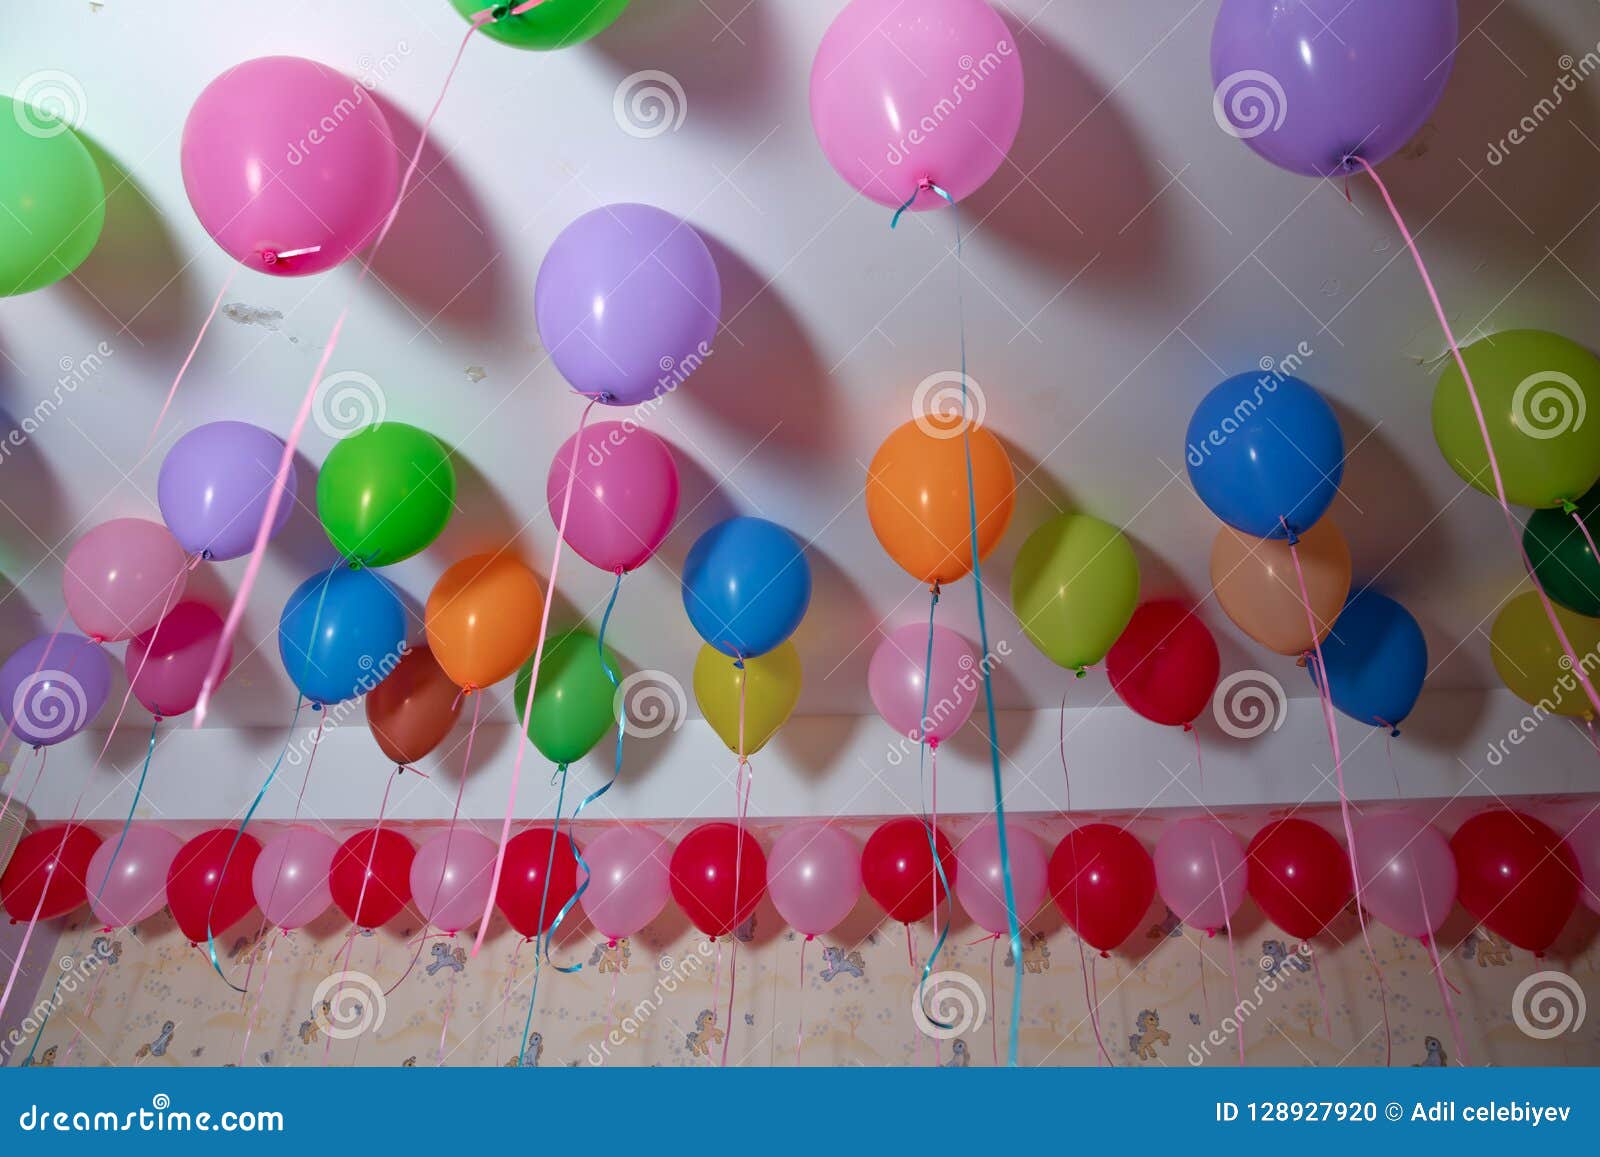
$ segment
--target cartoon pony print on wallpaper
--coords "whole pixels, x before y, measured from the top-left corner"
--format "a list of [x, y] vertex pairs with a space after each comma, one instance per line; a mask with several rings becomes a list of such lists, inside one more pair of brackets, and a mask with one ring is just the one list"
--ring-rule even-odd
[[853, 950], [847, 953], [843, 949], [836, 947], [824, 947], [823, 952], [825, 966], [820, 975], [823, 981], [830, 982], [838, 976], [847, 974], [859, 979], [864, 979], [865, 962], [861, 952]]
[[625, 973], [632, 956], [628, 938], [621, 938], [613, 943], [597, 946], [591, 954], [587, 964], [596, 967], [598, 973]]
[[1146, 1009], [1139, 1013], [1136, 1022], [1138, 1031], [1129, 1036], [1129, 1048], [1141, 1060], [1158, 1059], [1157, 1044], [1171, 1045], [1171, 1034], [1161, 1028], [1158, 1011]]
[[[1028, 937], [1028, 943], [1023, 949], [1023, 965], [1027, 973], [1036, 974], [1049, 970], [1050, 949], [1045, 937], [1031, 932]], [[1009, 968], [1014, 966], [1014, 958], [1012, 952], [1008, 947], [1002, 966]]]
[[459, 946], [453, 948], [441, 943], [437, 943], [432, 946], [431, 953], [433, 960], [426, 968], [426, 974], [431, 977], [443, 969], [449, 969], [455, 972], [465, 971], [467, 956], [466, 950]]
[[711, 1046], [725, 1039], [725, 1032], [716, 1026], [716, 1013], [710, 1009], [704, 1009], [696, 1016], [696, 1026], [694, 1030], [686, 1034], [686, 1044], [691, 1056], [709, 1056]]

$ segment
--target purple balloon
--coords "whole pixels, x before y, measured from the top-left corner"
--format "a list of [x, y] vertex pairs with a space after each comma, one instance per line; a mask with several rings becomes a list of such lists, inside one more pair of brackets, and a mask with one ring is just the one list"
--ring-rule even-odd
[[91, 910], [108, 928], [119, 929], [140, 923], [160, 910], [166, 904], [166, 882], [169, 869], [184, 841], [166, 830], [145, 824], [136, 824], [129, 827], [120, 842], [114, 838], [105, 840], [91, 859], [86, 880]]
[[287, 931], [301, 927], [317, 917], [331, 905], [332, 899], [329, 877], [338, 845], [331, 836], [312, 828], [302, 826], [291, 828], [273, 837], [263, 845], [253, 866], [251, 890], [267, 922]]
[[591, 211], [573, 222], [555, 239], [540, 268], [535, 286], [535, 311], [540, 336], [554, 363], [575, 391], [612, 405], [632, 406], [673, 390], [709, 356], [721, 313], [721, 287], [716, 265], [703, 240], [691, 226], [670, 213], [644, 204], [615, 204]]
[[791, 927], [809, 937], [827, 933], [847, 917], [856, 904], [862, 889], [861, 863], [862, 851], [859, 843], [845, 831], [827, 824], [806, 824], [783, 831], [767, 857], [767, 887], [778, 913]]
[[[898, 732], [919, 743], [924, 719], [924, 676], [928, 666], [928, 627], [924, 624], [907, 624], [887, 633], [874, 651], [868, 671], [870, 697], [881, 716]], [[972, 712], [983, 685], [974, 650], [965, 638], [949, 628], [933, 626], [932, 666], [927, 678], [926, 719], [929, 742], [940, 743], [960, 730]]]
[[1193, 819], [1168, 824], [1157, 841], [1154, 853], [1158, 892], [1165, 904], [1185, 923], [1213, 934], [1226, 925], [1244, 899], [1247, 881], [1244, 849], [1235, 835], [1217, 821]]
[[1214, 114], [1219, 125], [1273, 163], [1304, 176], [1332, 176], [1360, 169], [1349, 157], [1359, 156], [1375, 166], [1408, 143], [1435, 108], [1450, 74], [1457, 44], [1458, 20], [1456, 0], [1224, 0], [1214, 26], [1211, 48]]
[[1438, 830], [1408, 814], [1398, 813], [1366, 818], [1354, 826], [1354, 854], [1361, 887], [1358, 899], [1377, 920], [1402, 934], [1420, 939], [1434, 932], [1444, 923], [1456, 898], [1458, 874], [1450, 846]]
[[111, 662], [104, 648], [77, 634], [62, 633], [40, 636], [21, 646], [0, 668], [0, 710], [10, 734], [26, 745], [37, 747], [58, 744], [83, 730], [99, 712], [108, 698], [112, 677]]
[[454, 934], [478, 922], [488, 904], [497, 846], [483, 835], [459, 827], [453, 832], [441, 832], [424, 842], [418, 849], [412, 863], [410, 878], [413, 899], [424, 919], [444, 932]]
[[[998, 824], [991, 819], [972, 832], [956, 848], [957, 868], [954, 881], [956, 896], [967, 915], [977, 924], [990, 933], [1005, 935], [1009, 930], [1002, 860], [1000, 854]], [[1025, 925], [1039, 912], [1046, 899], [1048, 876], [1048, 857], [1043, 845], [1032, 833], [1007, 820], [1006, 831], [1016, 915], [1020, 924]]]
[[[270, 497], [284, 449], [284, 443], [266, 429], [241, 421], [219, 421], [196, 427], [175, 442], [164, 459], [158, 478], [158, 501], [165, 524], [186, 551], [218, 562], [249, 554]], [[271, 533], [280, 532], [295, 506], [297, 480], [291, 469]]]

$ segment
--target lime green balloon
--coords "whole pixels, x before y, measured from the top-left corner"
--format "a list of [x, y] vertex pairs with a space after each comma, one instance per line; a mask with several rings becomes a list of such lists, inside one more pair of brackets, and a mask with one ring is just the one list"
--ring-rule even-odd
[[788, 719], [798, 703], [802, 682], [802, 665], [793, 640], [787, 640], [774, 650], [744, 661], [742, 668], [729, 656], [708, 644], [701, 647], [692, 676], [697, 703], [705, 718], [732, 753], [739, 754], [741, 741], [740, 698], [743, 693], [743, 753], [747, 756], [757, 753]]
[[1536, 510], [1526, 523], [1523, 542], [1539, 583], [1552, 600], [1581, 615], [1592, 617], [1600, 616], [1600, 562], [1590, 544], [1590, 537], [1600, 533], [1600, 486], [1580, 498], [1572, 515], [1559, 508]]
[[[540, 668], [539, 683], [528, 719], [527, 734], [538, 750], [556, 764], [571, 764], [589, 752], [617, 722], [615, 699], [618, 691], [607, 675], [605, 663], [620, 677], [620, 667], [608, 647], [603, 662], [597, 638], [585, 629], [575, 628], [546, 642]], [[532, 659], [519, 671], [515, 683], [515, 708], [519, 716], [526, 701], [532, 666]]]
[[447, 450], [435, 437], [416, 427], [398, 422], [383, 422], [365, 427], [339, 442], [326, 458], [317, 482], [317, 510], [329, 539], [344, 558], [363, 566], [387, 566], [419, 553], [439, 536], [454, 510], [455, 476]]
[[1053, 517], [1029, 536], [1019, 551], [1011, 577], [1012, 608], [1028, 638], [1047, 656], [1062, 667], [1079, 670], [1102, 660], [1130, 621], [1139, 597], [1139, 566], [1131, 545], [1119, 529], [1093, 516], [1069, 513]]
[[[486, 23], [481, 30], [487, 35], [515, 47], [543, 50], [566, 48], [589, 39], [613, 23], [628, 6], [629, 0], [546, 0], [525, 13]], [[469, 19], [485, 9], [498, 6], [478, 0], [450, 0], [458, 13]], [[508, 9], [518, 5], [514, 2], [502, 6]]]
[[[1510, 330], [1482, 338], [1461, 351], [1477, 392], [1510, 504], [1545, 508], [1576, 500], [1600, 480], [1600, 360], [1585, 347], [1558, 335], [1539, 330]], [[1446, 460], [1460, 477], [1484, 493], [1495, 496], [1495, 487], [1479, 424], [1459, 369], [1451, 359], [1441, 375], [1433, 400], [1433, 433]]]
[[100, 237], [105, 215], [105, 192], [100, 172], [88, 149], [66, 122], [27, 104], [0, 95], [0, 297], [26, 293], [65, 278], [86, 259]]
[[[1552, 714], [1588, 719], [1594, 714], [1586, 693], [1560, 640], [1551, 625], [1536, 592], [1526, 591], [1505, 602], [1490, 630], [1490, 650], [1493, 664], [1506, 686], [1521, 699]], [[1579, 616], [1557, 605], [1553, 611], [1585, 675], [1590, 675], [1593, 656], [1600, 653], [1600, 620]]]

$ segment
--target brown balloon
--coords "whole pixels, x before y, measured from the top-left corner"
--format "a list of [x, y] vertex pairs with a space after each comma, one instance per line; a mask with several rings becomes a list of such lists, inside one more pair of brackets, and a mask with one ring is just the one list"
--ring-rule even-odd
[[1291, 549], [1285, 539], [1257, 539], [1224, 525], [1215, 539], [1210, 562], [1211, 579], [1218, 603], [1235, 625], [1259, 643], [1282, 655], [1302, 655], [1327, 636], [1343, 607], [1351, 586], [1351, 558], [1347, 541], [1331, 519], [1326, 516], [1301, 536], [1296, 547], [1317, 629], [1316, 641], [1312, 636]]
[[407, 765], [423, 759], [446, 738], [457, 720], [460, 710], [461, 689], [451, 681], [427, 646], [409, 649], [391, 672], [366, 696], [365, 703], [368, 726], [383, 753], [397, 765]]

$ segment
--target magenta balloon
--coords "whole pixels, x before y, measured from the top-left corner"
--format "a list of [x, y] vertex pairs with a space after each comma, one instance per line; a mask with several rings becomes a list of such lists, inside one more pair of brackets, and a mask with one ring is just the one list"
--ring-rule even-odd
[[[1003, 19], [982, 0], [852, 0], [828, 27], [815, 56], [810, 79], [810, 111], [817, 140], [831, 164], [848, 183], [880, 204], [899, 207], [930, 179], [959, 202], [981, 186], [1000, 167], [1018, 132], [1024, 100], [1023, 69], [1015, 42]], [[946, 204], [935, 192], [925, 190], [912, 205], [915, 211]]]
[[1592, 910], [1600, 913], [1600, 813], [1590, 812], [1579, 823], [1567, 838], [1567, 843], [1579, 865], [1581, 877], [1580, 898]]
[[87, 532], [73, 545], [66, 559], [62, 587], [68, 611], [81, 631], [93, 640], [107, 642], [128, 639], [153, 627], [179, 600], [187, 583], [189, 561], [173, 535], [160, 523], [134, 518], [111, 519]]
[[862, 891], [861, 845], [844, 830], [827, 824], [806, 824], [786, 829], [775, 842], [767, 859], [768, 891], [781, 917], [794, 929], [810, 937], [831, 931], [852, 911]]
[[1367, 910], [1382, 923], [1404, 935], [1420, 939], [1436, 931], [1444, 923], [1456, 898], [1457, 868], [1447, 840], [1436, 829], [1409, 814], [1395, 813], [1364, 818], [1354, 826], [1355, 858], [1361, 886], [1359, 898]]
[[[1007, 934], [1009, 926], [997, 822], [990, 820], [972, 831], [956, 848], [955, 894], [963, 909], [974, 922], [990, 933]], [[1020, 925], [1029, 922], [1045, 903], [1048, 887], [1048, 856], [1043, 844], [1030, 832], [1008, 820], [1006, 831], [1016, 915]]]
[[559, 526], [575, 444], [578, 454], [565, 538], [566, 544], [593, 565], [611, 573], [631, 571], [649, 559], [672, 528], [678, 505], [680, 483], [671, 451], [667, 444], [632, 421], [592, 423], [561, 445], [551, 464], [547, 480], [547, 501], [552, 520]]
[[164, 829], [136, 823], [128, 828], [118, 848], [117, 839], [105, 839], [91, 859], [85, 883], [92, 913], [109, 928], [118, 929], [140, 923], [160, 910], [166, 904], [166, 882], [169, 868], [182, 846], [183, 840]]
[[1217, 821], [1193, 819], [1167, 824], [1156, 844], [1154, 855], [1158, 892], [1165, 904], [1184, 922], [1212, 934], [1225, 927], [1244, 899], [1247, 881], [1244, 849], [1237, 837]]
[[[123, 663], [134, 695], [147, 710], [157, 717], [170, 717], [186, 713], [194, 707], [222, 632], [222, 617], [207, 605], [195, 602], [180, 602], [157, 626], [129, 641]], [[231, 667], [233, 650], [230, 642], [218, 678], [219, 684]]]
[[[880, 715], [900, 734], [920, 743], [924, 714], [924, 676], [928, 655], [928, 627], [924, 624], [908, 624], [888, 632], [876, 647], [869, 666], [868, 678], [870, 695]], [[959, 633], [941, 626], [933, 627], [933, 650], [926, 715], [929, 742], [938, 743], [956, 733], [967, 720], [983, 688], [974, 648]]]
[[488, 903], [496, 854], [496, 844], [476, 832], [459, 827], [452, 832], [441, 832], [425, 841], [418, 849], [412, 863], [410, 877], [413, 900], [425, 920], [442, 931], [453, 934], [471, 926], [478, 921]]
[[386, 117], [363, 84], [318, 62], [293, 56], [271, 56], [234, 64], [202, 90], [184, 124], [180, 162], [186, 191], [197, 218], [221, 248], [249, 268], [283, 277], [316, 273], [338, 265], [373, 239], [399, 194], [399, 156]]
[[254, 863], [252, 875], [253, 895], [267, 922], [285, 931], [301, 927], [323, 913], [333, 901], [328, 878], [339, 845], [331, 836], [309, 827], [299, 826], [277, 834], [264, 844]]
[[620, 939], [637, 933], [660, 914], [670, 897], [669, 865], [673, 848], [668, 841], [644, 829], [624, 826], [608, 829], [582, 850], [592, 875], [579, 903], [595, 928], [611, 939]]

